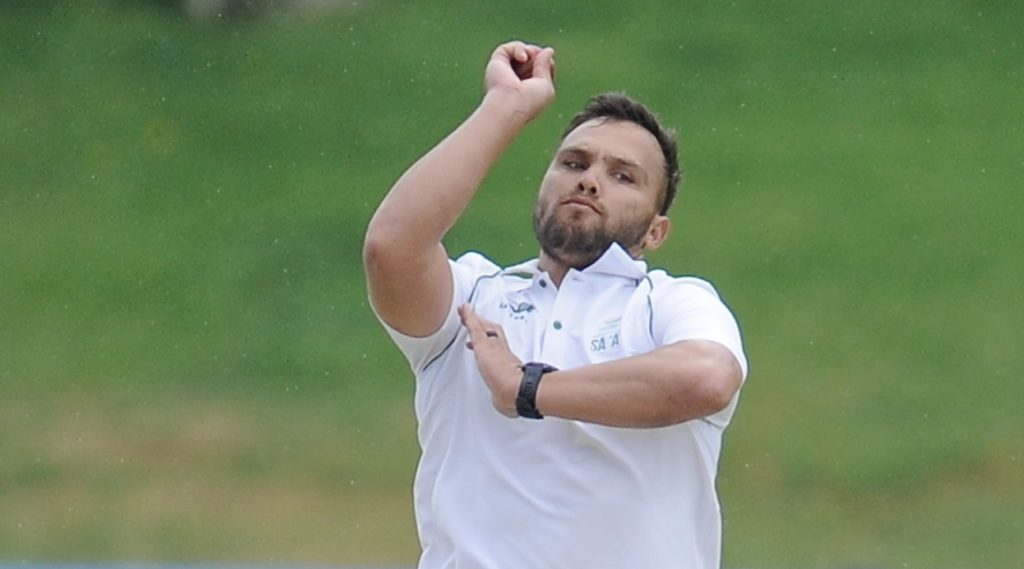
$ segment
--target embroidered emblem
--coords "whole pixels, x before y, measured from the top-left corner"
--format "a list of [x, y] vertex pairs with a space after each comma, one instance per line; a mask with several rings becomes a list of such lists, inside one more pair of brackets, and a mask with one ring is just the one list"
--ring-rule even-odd
[[500, 309], [509, 309], [509, 318], [516, 320], [524, 320], [528, 314], [535, 310], [535, 306], [525, 301], [517, 304], [511, 304], [503, 302], [499, 305]]
[[591, 352], [600, 352], [620, 346], [620, 337], [619, 332], [621, 317], [616, 317], [602, 323], [596, 334], [590, 340], [589, 345]]

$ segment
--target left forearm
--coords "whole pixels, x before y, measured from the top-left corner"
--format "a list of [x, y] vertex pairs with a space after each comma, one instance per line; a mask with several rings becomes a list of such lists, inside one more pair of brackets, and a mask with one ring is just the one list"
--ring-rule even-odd
[[537, 396], [537, 408], [543, 415], [620, 427], [662, 427], [710, 415], [726, 407], [740, 385], [742, 373], [733, 355], [723, 346], [712, 342], [698, 341], [684, 341], [666, 346], [645, 354], [610, 362], [554, 372], [546, 375], [541, 383]]
[[[707, 416], [726, 408], [741, 385], [743, 372], [735, 356], [723, 344], [701, 340], [687, 340], [666, 345], [647, 353], [614, 361], [551, 372], [543, 376], [536, 394], [536, 409], [543, 415], [619, 427], [663, 427]], [[492, 403], [497, 411], [510, 418], [518, 416], [516, 401], [523, 375], [521, 360], [512, 353], [501, 327], [478, 316], [467, 303], [458, 308], [460, 317], [469, 334], [468, 346], [473, 350], [481, 376], [492, 394]]]

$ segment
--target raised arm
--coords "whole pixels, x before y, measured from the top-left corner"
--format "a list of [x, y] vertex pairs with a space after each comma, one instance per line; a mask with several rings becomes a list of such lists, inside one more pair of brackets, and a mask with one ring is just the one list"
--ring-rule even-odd
[[464, 211], [488, 172], [524, 125], [550, 104], [554, 97], [553, 72], [553, 50], [516, 41], [502, 44], [492, 54], [485, 71], [485, 95], [480, 105], [458, 128], [421, 158], [401, 176], [379, 206], [368, 227], [364, 244], [363, 257], [371, 302], [382, 319], [394, 329], [411, 336], [426, 336], [439, 329], [450, 309], [453, 284], [442, 239]]

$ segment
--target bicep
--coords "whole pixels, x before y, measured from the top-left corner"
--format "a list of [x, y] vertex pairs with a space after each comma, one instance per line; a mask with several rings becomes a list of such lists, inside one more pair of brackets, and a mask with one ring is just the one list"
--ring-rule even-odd
[[415, 255], [404, 255], [399, 252], [385, 252], [368, 243], [364, 251], [364, 263], [370, 300], [376, 313], [390, 327], [403, 334], [414, 337], [423, 337], [431, 335], [441, 327], [450, 311], [454, 288], [454, 283], [446, 252], [440, 244], [423, 253]]

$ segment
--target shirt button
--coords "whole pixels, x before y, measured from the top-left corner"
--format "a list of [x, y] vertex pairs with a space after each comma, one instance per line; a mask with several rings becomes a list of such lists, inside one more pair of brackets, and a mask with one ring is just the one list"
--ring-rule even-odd
[[539, 283], [539, 284], [542, 288], [546, 288], [547, 284], [548, 283], [544, 280], [540, 280]]
[[562, 324], [561, 322], [556, 320], [555, 322], [554, 320], [553, 326], [555, 330], [561, 330], [562, 326]]

